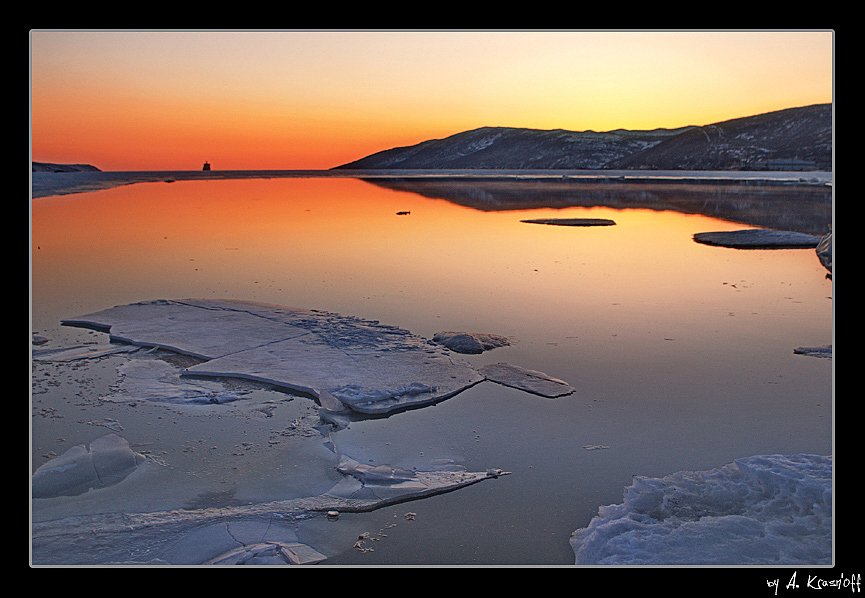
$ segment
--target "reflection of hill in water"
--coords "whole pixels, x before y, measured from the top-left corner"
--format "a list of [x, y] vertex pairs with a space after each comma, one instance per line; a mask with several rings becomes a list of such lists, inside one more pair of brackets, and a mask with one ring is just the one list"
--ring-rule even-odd
[[456, 204], [483, 211], [523, 210], [537, 208], [604, 207], [619, 209], [635, 208], [674, 211], [708, 216], [754, 226], [823, 235], [828, 231], [832, 216], [832, 192], [830, 186], [744, 181], [721, 182], [717, 181], [676, 183], [664, 181], [648, 181], [632, 182], [607, 179], [570, 179], [478, 180], [430, 178], [370, 178], [367, 182], [388, 189], [415, 193], [428, 198], [443, 199]]

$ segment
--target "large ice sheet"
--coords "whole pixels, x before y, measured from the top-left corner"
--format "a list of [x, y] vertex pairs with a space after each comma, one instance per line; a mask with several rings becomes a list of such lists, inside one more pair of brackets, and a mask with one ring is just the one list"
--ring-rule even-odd
[[700, 472], [681, 472], [658, 479], [637, 477], [625, 491], [623, 504], [602, 507], [588, 527], [575, 531], [570, 541], [578, 564], [649, 565], [816, 565], [832, 563], [832, 458], [812, 455], [768, 455], [740, 459], [721, 468]]
[[504, 363], [497, 363], [484, 366], [479, 371], [484, 375], [486, 379], [500, 384], [549, 398], [555, 398], [572, 394], [576, 390], [563, 380], [551, 377], [544, 373]]
[[160, 300], [119, 306], [68, 320], [64, 324], [110, 331], [111, 339], [141, 346], [161, 347], [200, 358], [205, 362], [185, 369], [187, 373], [202, 376], [228, 376], [252, 379], [330, 399], [335, 398], [350, 409], [361, 413], [382, 414], [443, 400], [483, 380], [482, 376], [467, 363], [455, 358], [443, 347], [397, 327], [366, 320], [329, 313], [246, 301], [210, 300]]

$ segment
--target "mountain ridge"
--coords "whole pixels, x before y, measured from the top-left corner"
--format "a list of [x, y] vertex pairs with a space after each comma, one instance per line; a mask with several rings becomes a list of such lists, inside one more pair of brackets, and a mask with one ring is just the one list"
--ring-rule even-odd
[[637, 130], [617, 129], [605, 132], [531, 129], [514, 127], [481, 127], [439, 139], [427, 140], [414, 145], [387, 149], [339, 166], [333, 169], [560, 169], [711, 170], [832, 170], [832, 103], [786, 109], [704, 125], [696, 125], [670, 129]]

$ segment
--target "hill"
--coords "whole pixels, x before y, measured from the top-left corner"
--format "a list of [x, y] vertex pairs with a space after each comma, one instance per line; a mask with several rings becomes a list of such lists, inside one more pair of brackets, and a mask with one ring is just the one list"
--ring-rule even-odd
[[425, 141], [415, 145], [385, 150], [337, 167], [343, 169], [619, 169], [668, 170], [832, 170], [832, 104], [818, 104], [698, 126], [675, 129], [635, 130], [619, 129], [607, 132], [527, 129], [504, 127], [484, 127], [456, 134], [443, 139]]
[[84, 171], [91, 172], [99, 172], [100, 170], [94, 166], [86, 164], [55, 164], [51, 163], [31, 162], [32, 168], [31, 172], [80, 172]]

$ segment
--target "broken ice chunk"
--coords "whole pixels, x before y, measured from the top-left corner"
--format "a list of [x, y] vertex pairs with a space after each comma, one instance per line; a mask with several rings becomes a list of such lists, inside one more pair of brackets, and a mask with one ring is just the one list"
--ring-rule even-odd
[[616, 224], [614, 220], [599, 218], [542, 218], [540, 219], [529, 219], [521, 220], [521, 222], [526, 223], [544, 224], [549, 225], [582, 227], [597, 226], [611, 226]]
[[216, 565], [248, 565], [273, 564], [306, 565], [318, 563], [326, 559], [325, 555], [302, 543], [288, 543], [269, 541], [240, 547], [207, 561], [205, 564]]
[[494, 348], [511, 345], [510, 340], [506, 337], [500, 335], [485, 333], [475, 333], [444, 331], [435, 334], [432, 340], [458, 353], [471, 354], [478, 354]]
[[365, 465], [358, 462], [347, 457], [342, 456], [337, 469], [345, 475], [350, 475], [369, 485], [389, 485], [402, 483], [408, 481], [414, 482], [418, 479], [415, 472], [401, 468], [395, 468], [389, 465], [381, 465], [375, 466]]
[[123, 480], [144, 462], [145, 457], [131, 450], [127, 441], [116, 434], [108, 434], [91, 442], [89, 446], [85, 444], [76, 445], [61, 455], [40, 466], [32, 476], [32, 498], [44, 498], [67, 495], [78, 495], [94, 488], [99, 488], [115, 484]]
[[816, 248], [820, 241], [820, 237], [799, 232], [762, 229], [745, 229], [745, 230], [711, 232], [697, 233], [693, 235], [693, 240], [698, 243], [731, 248], [752, 249]]
[[544, 373], [519, 367], [504, 363], [486, 365], [478, 370], [489, 380], [500, 384], [550, 398], [554, 398], [571, 394], [576, 390], [563, 380], [551, 377]]
[[808, 347], [801, 347], [794, 349], [794, 354], [798, 354], [822, 358], [832, 358], [833, 354], [833, 350], [832, 345], [824, 345], [826, 346]]

